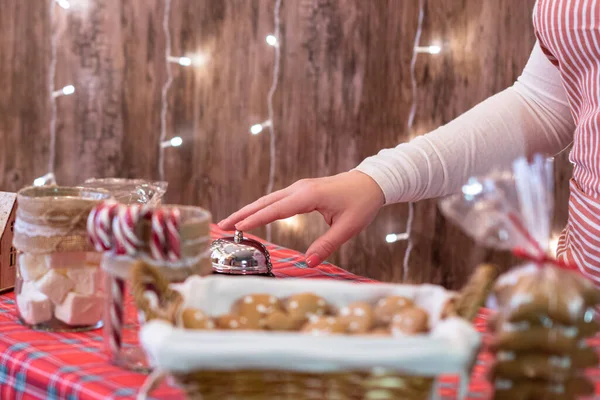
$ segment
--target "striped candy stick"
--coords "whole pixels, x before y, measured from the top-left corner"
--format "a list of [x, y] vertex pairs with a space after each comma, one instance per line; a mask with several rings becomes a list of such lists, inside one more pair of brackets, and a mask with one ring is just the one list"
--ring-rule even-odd
[[89, 214], [86, 226], [89, 238], [92, 244], [97, 251], [100, 252], [108, 250], [112, 247], [112, 220], [118, 206], [117, 202], [111, 201], [107, 201], [97, 205]]
[[[111, 203], [105, 207], [98, 209], [96, 217], [96, 234], [99, 239], [100, 247], [105, 251], [113, 250], [116, 255], [123, 255], [127, 254], [125, 245], [123, 239], [121, 218], [128, 212], [128, 207], [124, 205], [116, 203]], [[115, 276], [109, 276], [108, 280], [110, 297], [107, 326], [109, 328], [107, 332], [109, 349], [114, 360], [119, 356], [122, 346], [122, 338], [124, 321], [125, 295], [125, 280]]]
[[113, 220], [121, 205], [115, 202], [107, 202], [98, 211], [95, 217], [95, 232], [99, 242], [99, 246], [104, 252], [112, 249], [114, 240], [113, 235]]
[[[108, 337], [109, 349], [114, 360], [118, 358], [122, 347], [122, 337], [124, 325], [125, 289], [125, 280], [115, 276], [109, 276], [109, 282], [111, 299], [109, 307], [109, 322], [110, 328], [108, 332]], [[112, 221], [113, 231], [113, 250], [116, 255], [130, 255], [134, 253], [132, 244], [129, 239], [135, 227], [137, 212], [136, 206], [121, 206], [115, 214]]]
[[164, 209], [159, 208], [154, 210], [151, 217], [151, 237], [150, 248], [152, 257], [156, 260], [161, 261], [167, 260], [167, 239], [165, 221], [165, 214]]
[[110, 304], [109, 302], [108, 314], [107, 335], [109, 349], [112, 359], [116, 361], [119, 357], [121, 352], [124, 321], [125, 291], [125, 280], [115, 276], [109, 276]]
[[[110, 301], [108, 312], [108, 339], [109, 349], [114, 360], [118, 358], [121, 351], [124, 320], [125, 296], [125, 280], [117, 276], [109, 275], [108, 280], [109, 285]], [[127, 208], [125, 205], [120, 205], [111, 209], [111, 239], [112, 249], [116, 255], [125, 255], [124, 247], [119, 239], [120, 235], [120, 217]]]
[[[115, 242], [113, 235], [118, 228], [115, 224], [116, 216], [124, 208], [115, 202], [105, 202], [100, 204], [92, 210], [88, 218], [87, 225], [87, 229], [90, 239], [96, 250], [100, 252], [111, 250]], [[125, 281], [112, 275], [109, 279], [109, 284], [110, 302], [108, 310], [108, 320], [105, 326], [109, 348], [112, 358], [118, 357], [122, 344], [122, 331], [124, 315], [124, 299]]]
[[[121, 208], [118, 214], [114, 221], [116, 222], [114, 232], [115, 250], [116, 254], [134, 256], [138, 251], [143, 242], [137, 235], [136, 229], [141, 218], [152, 218], [152, 209], [145, 206], [135, 205]], [[111, 284], [112, 302], [110, 309], [110, 316], [111, 328], [109, 336], [109, 345], [114, 358], [118, 357], [122, 344], [122, 337], [124, 318], [125, 281], [116, 277], [111, 277], [110, 286]]]
[[142, 208], [138, 205], [134, 205], [127, 207], [122, 207], [114, 221], [115, 225], [114, 229], [117, 254], [134, 256], [137, 252], [139, 247], [142, 243], [141, 239], [137, 237], [136, 230], [139, 220]]
[[165, 221], [167, 240], [167, 256], [170, 261], [178, 261], [181, 257], [181, 245], [179, 229], [180, 227], [181, 214], [179, 208], [170, 209], [166, 217], [166, 223]]
[[86, 228], [88, 235], [89, 240], [95, 250], [99, 252], [103, 251], [99, 246], [99, 241], [96, 232], [96, 222], [95, 222], [98, 210], [101, 205], [98, 205], [91, 210], [87, 220]]

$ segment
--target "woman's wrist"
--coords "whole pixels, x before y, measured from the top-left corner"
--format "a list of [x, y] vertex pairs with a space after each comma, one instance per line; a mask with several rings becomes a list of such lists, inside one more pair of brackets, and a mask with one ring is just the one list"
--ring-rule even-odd
[[360, 186], [363, 188], [370, 198], [372, 198], [374, 203], [381, 207], [385, 205], [385, 195], [382, 189], [376, 181], [369, 175], [361, 171], [357, 170], [353, 170], [348, 172], [349, 175], [353, 176], [353, 178], [360, 182]]

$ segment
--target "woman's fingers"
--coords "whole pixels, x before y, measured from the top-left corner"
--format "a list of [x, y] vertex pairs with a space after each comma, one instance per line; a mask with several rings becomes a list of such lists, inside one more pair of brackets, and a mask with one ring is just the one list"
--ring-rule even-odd
[[247, 231], [262, 226], [266, 225], [274, 221], [287, 218], [299, 214], [313, 211], [314, 206], [311, 206], [310, 198], [297, 194], [292, 196], [288, 196], [266, 207], [261, 209], [235, 225], [236, 229], [243, 231]]
[[259, 199], [236, 212], [218, 223], [219, 227], [224, 230], [234, 230], [237, 223], [245, 219], [249, 216], [266, 207], [284, 198], [289, 193], [287, 188], [272, 193]]
[[309, 267], [315, 267], [319, 265], [336, 250], [356, 234], [360, 228], [356, 229], [356, 224], [354, 220], [351, 216], [346, 215], [334, 223], [328, 231], [314, 242], [309, 248], [306, 253], [306, 262]]

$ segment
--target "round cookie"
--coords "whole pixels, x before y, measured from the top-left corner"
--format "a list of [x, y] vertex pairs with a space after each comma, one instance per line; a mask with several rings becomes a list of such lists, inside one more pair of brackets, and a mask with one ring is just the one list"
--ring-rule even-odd
[[496, 379], [495, 383], [494, 400], [521, 400], [526, 399], [561, 400], [578, 399], [583, 396], [589, 396], [594, 394], [595, 385], [586, 377], [580, 376], [573, 376], [562, 382], [555, 383], [542, 380], [523, 379], [521, 380]]
[[428, 315], [426, 311], [417, 307], [410, 307], [402, 310], [393, 317], [390, 328], [393, 336], [399, 336], [414, 335], [419, 333], [428, 332]]
[[302, 331], [316, 336], [322, 336], [336, 334], [341, 334], [345, 333], [345, 325], [341, 322], [339, 318], [334, 317], [312, 316], [307, 324], [303, 327]]
[[270, 314], [276, 311], [281, 311], [281, 302], [277, 297], [267, 294], [250, 294], [252, 295], [247, 295], [238, 300], [234, 305], [232, 309], [232, 313], [241, 316], [246, 317], [254, 326], [254, 323], [259, 324], [256, 326], [263, 326], [265, 318]]
[[252, 328], [248, 322], [248, 318], [247, 317], [230, 314], [226, 314], [220, 316], [216, 318], [215, 322], [218, 329], [231, 330], [246, 330], [255, 329], [257, 328]]
[[503, 329], [496, 332], [490, 345], [491, 351], [499, 351], [497, 350], [520, 352], [543, 352], [553, 354], [560, 354], [574, 351], [579, 347], [581, 340], [576, 331], [573, 327], [565, 328], [548, 328], [541, 326], [532, 326], [527, 331], [517, 330], [507, 330]]
[[290, 296], [284, 303], [284, 309], [291, 318], [301, 324], [307, 321], [312, 315], [321, 316], [327, 315], [328, 305], [325, 299], [312, 293], [300, 293]]
[[215, 322], [202, 311], [198, 309], [191, 308], [187, 308], [182, 311], [181, 317], [181, 321], [184, 328], [189, 329], [215, 329]]
[[394, 295], [383, 298], [378, 301], [374, 309], [375, 323], [380, 326], [384, 325], [388, 325], [391, 321], [393, 316], [405, 308], [413, 306], [413, 301], [407, 298], [402, 296], [398, 296]]
[[298, 327], [296, 322], [287, 314], [281, 311], [275, 311], [267, 316], [264, 320], [264, 327], [269, 330], [280, 331], [285, 331], [296, 330]]
[[360, 334], [368, 332], [373, 327], [374, 313], [371, 305], [364, 302], [356, 302], [340, 309], [339, 316], [340, 321], [346, 326], [346, 332], [352, 334]]

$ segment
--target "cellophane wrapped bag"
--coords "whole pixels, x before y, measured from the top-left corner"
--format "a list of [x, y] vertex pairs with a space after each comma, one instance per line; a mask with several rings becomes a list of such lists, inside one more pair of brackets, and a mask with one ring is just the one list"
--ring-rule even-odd
[[130, 205], [135, 204], [140, 204], [153, 206], [161, 204], [162, 198], [166, 192], [168, 184], [162, 181], [150, 181], [139, 179], [105, 178], [89, 178], [81, 186], [90, 188], [103, 189], [109, 191], [116, 200], [121, 203]]
[[528, 262], [512, 269], [498, 279], [488, 304], [497, 309], [489, 324], [493, 337], [491, 349], [496, 355], [496, 362], [489, 374], [494, 386], [495, 399], [573, 399], [592, 394], [594, 387], [584, 374], [586, 368], [598, 365], [598, 356], [585, 340], [600, 331], [594, 308], [600, 301], [599, 293], [594, 285], [577, 272], [575, 267], [556, 259], [549, 246], [553, 213], [553, 183], [552, 164], [539, 155], [530, 163], [524, 158], [514, 161], [512, 172], [496, 172], [482, 178], [471, 178], [459, 193], [441, 201], [442, 212], [481, 244], [498, 249], [509, 250]]

